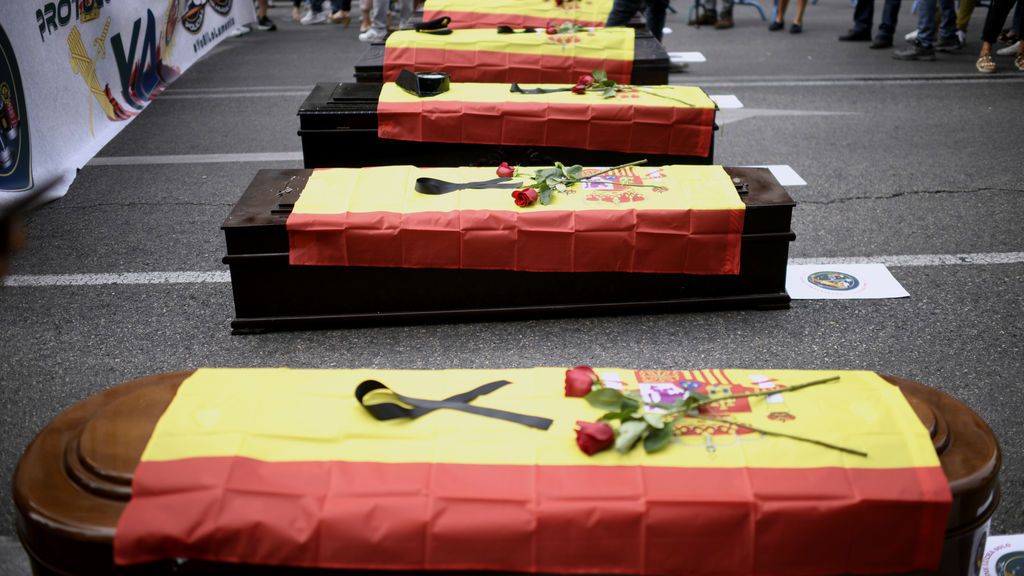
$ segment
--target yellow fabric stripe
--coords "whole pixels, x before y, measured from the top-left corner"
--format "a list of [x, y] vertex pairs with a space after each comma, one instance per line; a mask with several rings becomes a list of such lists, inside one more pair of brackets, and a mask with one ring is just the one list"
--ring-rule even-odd
[[606, 21], [613, 4], [612, 0], [568, 0], [560, 7], [552, 0], [489, 0], [485, 2], [474, 0], [428, 0], [424, 5], [424, 12], [437, 12], [443, 14], [447, 12], [463, 12], [489, 14], [506, 14], [525, 15], [537, 18], [543, 18], [557, 25], [567, 21], [598, 22]]
[[[898, 389], [871, 372], [849, 371], [726, 370], [732, 382], [750, 384], [754, 375], [765, 375], [787, 386], [840, 373], [841, 381], [781, 395], [785, 410], [796, 418], [782, 424], [767, 417], [780, 404], [763, 398], [751, 400], [751, 412], [735, 415], [736, 419], [769, 429], [799, 434], [869, 452], [866, 459], [805, 443], [754, 434], [688, 438], [656, 454], [645, 454], [641, 447], [624, 456], [610, 450], [589, 458], [575, 447], [574, 421], [596, 419], [602, 412], [589, 406], [583, 399], [563, 397], [564, 368], [530, 369], [415, 371], [367, 370], [202, 369], [186, 380], [157, 426], [142, 458], [148, 462], [196, 457], [237, 456], [273, 461], [434, 462], [505, 465], [560, 465], [808, 468], [812, 467], [895, 468], [939, 465], [927, 433]], [[438, 411], [413, 420], [376, 421], [355, 401], [353, 391], [361, 381], [373, 378], [410, 397], [441, 399], [502, 378], [514, 383], [475, 400], [475, 404], [551, 418], [556, 423], [546, 432], [507, 422], [449, 410]], [[635, 372], [622, 369], [597, 369], [606, 379], [611, 372], [629, 388], [637, 386]], [[708, 440], [717, 448], [712, 452], [705, 449]]]
[[[409, 48], [459, 51], [502, 52], [610, 60], [632, 61], [634, 57], [634, 29], [625, 27], [599, 29], [572, 34], [549, 35], [541, 31], [533, 33], [499, 34], [493, 29], [454, 29], [450, 35], [438, 35], [406, 31], [395, 32], [386, 40], [386, 48]], [[573, 37], [579, 41], [571, 41]]]
[[[580, 95], [569, 92], [559, 92], [547, 94], [522, 94], [510, 92], [509, 84], [489, 83], [452, 83], [449, 91], [430, 98], [428, 103], [458, 102], [491, 103], [532, 103], [604, 106], [632, 106], [689, 108], [686, 103], [695, 108], [715, 108], [715, 104], [701, 88], [688, 86], [644, 86], [612, 98], [603, 98], [600, 92], [590, 92]], [[397, 103], [427, 103], [424, 99], [403, 90], [393, 83], [385, 83], [378, 101]], [[523, 84], [523, 88], [565, 88], [567, 85], [549, 84]]]
[[[361, 169], [326, 169], [314, 171], [293, 210], [294, 214], [325, 214], [379, 212], [396, 212], [401, 213], [470, 210], [546, 211], [619, 210], [620, 205], [590, 197], [589, 192], [604, 190], [616, 185], [601, 181], [603, 176], [593, 182], [575, 186], [570, 194], [556, 194], [553, 202], [546, 206], [539, 203], [522, 209], [515, 206], [509, 189], [463, 190], [435, 196], [415, 192], [416, 177], [431, 177], [450, 182], [486, 181], [497, 177], [494, 168], [417, 168], [409, 166], [388, 166]], [[719, 166], [679, 166], [660, 167], [638, 166], [624, 169], [619, 173], [629, 175], [628, 181], [657, 187], [622, 187], [643, 194], [644, 200], [631, 202], [623, 207], [639, 210], [743, 210], [744, 206], [724, 169]], [[525, 186], [529, 179], [515, 178]], [[521, 168], [530, 174], [537, 168]]]

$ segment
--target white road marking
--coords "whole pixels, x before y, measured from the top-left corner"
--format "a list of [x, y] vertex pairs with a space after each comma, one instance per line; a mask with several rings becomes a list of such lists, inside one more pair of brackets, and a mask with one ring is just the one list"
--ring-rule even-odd
[[302, 161], [302, 152], [267, 152], [261, 153], [198, 154], [178, 155], [117, 156], [103, 156], [95, 157], [88, 162], [87, 166], [110, 166], [174, 164], [217, 163], [257, 162]]
[[[230, 273], [226, 271], [133, 272], [82, 274], [11, 275], [0, 281], [1, 286], [13, 288], [18, 287], [87, 286], [114, 285], [181, 284], [230, 283]], [[791, 258], [788, 263], [792, 265], [805, 264], [833, 265], [871, 263], [880, 263], [890, 267], [904, 267], [1017, 264], [1024, 263], [1024, 252], [999, 252], [991, 253], [935, 254], [911, 255], [879, 255], [851, 257], [825, 257]]]
[[730, 110], [743, 108], [742, 102], [734, 95], [728, 94], [730, 95], [709, 95], [708, 97], [715, 102], [720, 110]]
[[722, 110], [716, 116], [716, 121], [721, 125], [731, 124], [739, 121], [757, 117], [794, 117], [859, 115], [859, 112], [832, 111], [804, 110], [768, 109], [760, 108], [744, 108], [740, 109], [726, 109]]
[[808, 183], [789, 165], [749, 165], [742, 167], [763, 168], [768, 168], [781, 186], [804, 186]]
[[671, 61], [674, 62], [697, 63], [706, 61], [705, 55], [698, 51], [693, 52], [669, 52], [668, 54]]

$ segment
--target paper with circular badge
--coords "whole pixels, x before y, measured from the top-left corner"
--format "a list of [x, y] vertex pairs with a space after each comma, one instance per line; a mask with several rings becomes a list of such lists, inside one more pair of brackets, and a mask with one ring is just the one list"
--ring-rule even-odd
[[883, 264], [811, 264], [791, 265], [787, 267], [786, 289], [792, 299], [880, 299], [909, 297], [909, 293], [904, 289]]
[[980, 559], [980, 569], [977, 573], [981, 576], [993, 576], [1016, 575], [1024, 574], [1024, 535], [1007, 535], [1003, 536], [989, 536], [986, 544], [983, 540], [984, 554]]

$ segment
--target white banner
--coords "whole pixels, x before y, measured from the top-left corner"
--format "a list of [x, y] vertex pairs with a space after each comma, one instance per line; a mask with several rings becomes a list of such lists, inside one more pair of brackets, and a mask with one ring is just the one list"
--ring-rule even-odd
[[78, 169], [88, 161], [187, 68], [215, 46], [234, 27], [256, 21], [252, 0], [0, 0], [0, 210], [26, 196], [34, 186], [56, 183], [44, 196], [54, 198], [65, 194]]

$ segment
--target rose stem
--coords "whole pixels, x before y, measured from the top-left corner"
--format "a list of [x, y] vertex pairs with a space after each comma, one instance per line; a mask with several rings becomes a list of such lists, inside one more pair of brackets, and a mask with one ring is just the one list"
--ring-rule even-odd
[[765, 396], [785, 392], [789, 392], [817, 385], [832, 382], [840, 379], [840, 375], [830, 377], [799, 384], [787, 387], [740, 394], [730, 395], [714, 398], [699, 402], [694, 407], [696, 408], [724, 400], [736, 399], [750, 397]]
[[644, 159], [636, 161], [609, 168], [600, 172], [581, 178], [580, 177], [580, 181], [596, 177], [603, 174], [619, 169], [643, 164], [647, 163], [647, 159]]
[[687, 415], [686, 417], [701, 420], [733, 425], [738, 427], [747, 429], [767, 435], [782, 437], [814, 444], [846, 453], [863, 457], [868, 457], [868, 453], [809, 438], [785, 433], [767, 430], [755, 427], [751, 425], [731, 420], [700, 416]]

